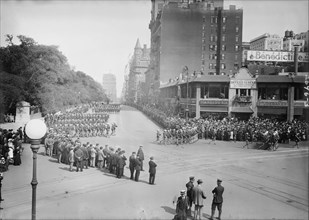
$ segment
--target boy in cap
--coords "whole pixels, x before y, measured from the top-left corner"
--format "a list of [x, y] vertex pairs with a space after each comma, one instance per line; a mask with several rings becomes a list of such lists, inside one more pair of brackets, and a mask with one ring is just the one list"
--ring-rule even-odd
[[187, 211], [189, 207], [188, 201], [188, 197], [186, 195], [186, 190], [181, 190], [180, 193], [180, 195], [177, 200], [176, 209], [176, 215], [174, 219], [177, 220], [186, 220], [187, 218]]
[[213, 198], [211, 210], [211, 215], [210, 219], [213, 219], [213, 215], [214, 217], [216, 206], [217, 208], [219, 213], [218, 215], [218, 219], [220, 220], [221, 218], [222, 208], [223, 198], [222, 196], [224, 191], [224, 187], [222, 186], [221, 185], [222, 181], [221, 179], [217, 179], [217, 185], [212, 192], [213, 194]]

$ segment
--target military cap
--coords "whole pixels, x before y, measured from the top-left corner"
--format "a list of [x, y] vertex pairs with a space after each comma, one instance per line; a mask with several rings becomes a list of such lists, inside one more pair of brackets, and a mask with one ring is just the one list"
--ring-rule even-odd
[[192, 176], [188, 178], [191, 180], [192, 180], [196, 179]]

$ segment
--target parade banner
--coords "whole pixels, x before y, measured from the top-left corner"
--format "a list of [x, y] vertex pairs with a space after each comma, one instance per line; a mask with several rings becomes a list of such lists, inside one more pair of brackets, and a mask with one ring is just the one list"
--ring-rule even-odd
[[230, 84], [230, 88], [233, 88], [238, 89], [236, 88], [250, 89], [252, 88], [253, 89], [257, 88], [256, 80], [255, 79], [251, 80], [237, 80], [231, 79]]
[[[247, 60], [250, 61], [259, 61], [278, 62], [294, 62], [294, 52], [282, 51], [262, 51], [248, 50], [247, 53]], [[309, 58], [308, 53], [303, 52], [299, 52], [298, 55], [298, 62], [309, 62]]]

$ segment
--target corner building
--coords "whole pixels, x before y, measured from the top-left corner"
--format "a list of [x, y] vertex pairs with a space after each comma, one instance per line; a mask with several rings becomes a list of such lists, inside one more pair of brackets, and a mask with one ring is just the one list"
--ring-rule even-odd
[[241, 49], [242, 41], [242, 27], [243, 13], [242, 9], [238, 9], [234, 6], [230, 6], [228, 10], [223, 8], [223, 0], [207, 1], [160, 1], [152, 0], [152, 19], [149, 26], [151, 33], [151, 59], [150, 70], [147, 75], [152, 79], [157, 88], [162, 84], [178, 77], [184, 67], [187, 66], [190, 74], [201, 72], [205, 75], [228, 75], [237, 71], [241, 66], [242, 53]]

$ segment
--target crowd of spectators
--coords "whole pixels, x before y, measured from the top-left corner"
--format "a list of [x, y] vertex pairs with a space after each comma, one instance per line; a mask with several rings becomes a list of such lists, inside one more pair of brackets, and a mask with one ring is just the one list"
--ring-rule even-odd
[[[271, 119], [255, 117], [251, 117], [250, 119], [245, 121], [230, 117], [221, 117], [218, 115], [209, 115], [205, 117], [197, 119], [195, 118], [190, 118], [187, 120], [176, 115], [172, 116], [168, 113], [157, 108], [153, 105], [143, 105], [133, 104], [132, 106], [140, 110], [161, 126], [163, 129], [162, 134], [167, 132], [169, 137], [173, 139], [179, 139], [181, 133], [187, 128], [193, 129], [192, 135], [198, 134], [198, 138], [213, 139], [227, 141], [246, 141], [246, 139], [252, 142], [265, 142], [271, 139], [277, 138], [279, 143], [287, 143], [298, 140], [303, 141], [307, 140], [308, 132], [308, 123], [296, 119], [291, 122], [276, 120], [278, 119]], [[157, 139], [162, 136], [162, 141], [166, 136], [157, 133]], [[174, 142], [178, 145], [178, 140]]]
[[22, 146], [24, 134], [22, 130], [22, 126], [15, 131], [12, 130], [14, 129], [8, 129], [10, 130], [0, 128], [0, 158], [2, 162], [3, 160], [3, 165], [1, 162], [1, 172], [6, 171], [7, 171], [10, 164], [18, 166], [21, 164], [21, 154], [23, 150]]

